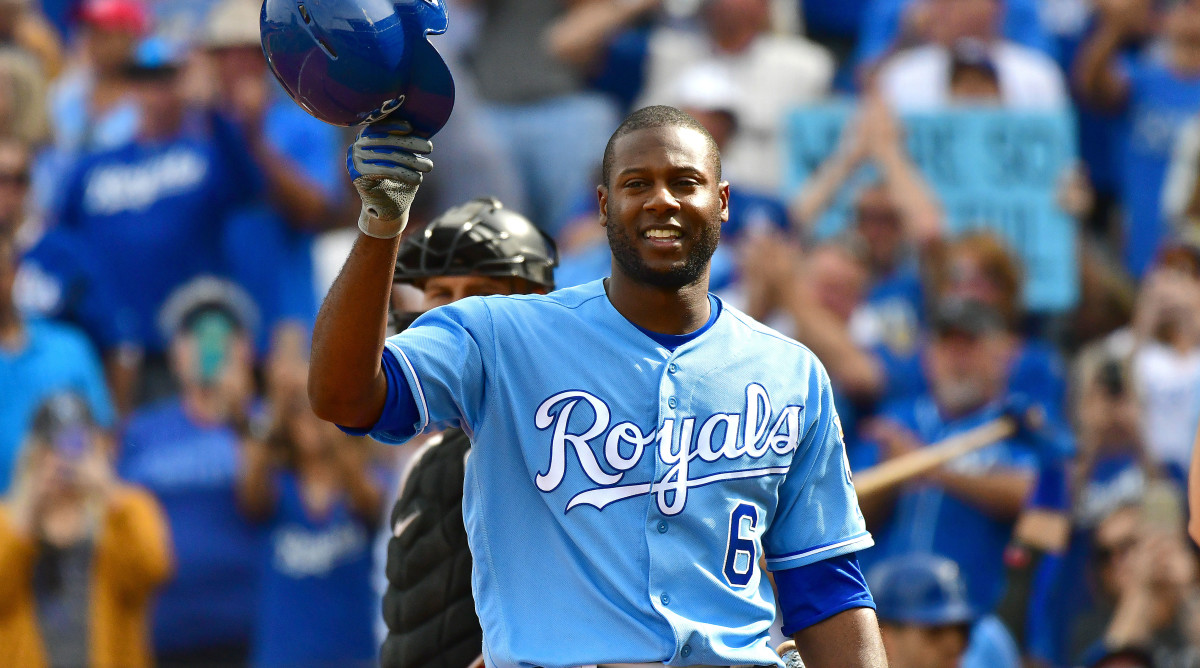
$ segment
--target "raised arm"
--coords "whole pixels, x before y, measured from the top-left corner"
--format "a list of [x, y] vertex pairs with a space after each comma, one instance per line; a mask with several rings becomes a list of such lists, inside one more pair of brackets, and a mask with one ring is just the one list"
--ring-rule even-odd
[[903, 131], [887, 106], [878, 95], [872, 95], [864, 104], [870, 130], [869, 148], [872, 159], [879, 169], [885, 186], [900, 214], [906, 234], [918, 249], [923, 253], [941, 241], [943, 235], [942, 224], [942, 210], [937, 198], [910, 157], [905, 145]]
[[855, 118], [844, 126], [837, 148], [817, 169], [789, 205], [789, 213], [792, 224], [805, 238], [811, 235], [817, 222], [832, 204], [843, 186], [862, 164], [868, 153], [868, 119], [864, 109]]
[[1108, 0], [1099, 4], [1101, 18], [1096, 29], [1080, 48], [1073, 74], [1073, 83], [1084, 101], [1094, 107], [1106, 110], [1120, 110], [1126, 104], [1129, 92], [1128, 84], [1117, 68], [1116, 57], [1121, 47], [1134, 36], [1146, 29], [1150, 19], [1150, 4], [1145, 0]]
[[944, 487], [948, 493], [973, 506], [990, 516], [1002, 520], [1011, 520], [1016, 518], [1022, 509], [1035, 481], [1035, 474], [1017, 469], [1000, 469], [977, 473], [961, 473], [946, 469], [941, 469], [930, 475], [930, 479]]
[[272, 453], [266, 440], [252, 436], [248, 431], [243, 430], [241, 438], [241, 461], [235, 488], [235, 494], [239, 509], [248, 518], [255, 521], [265, 520], [274, 512], [278, 497], [278, 492], [274, 480], [275, 468]]
[[658, 7], [663, 0], [578, 0], [570, 4], [569, 9], [549, 26], [544, 36], [547, 49], [554, 57], [567, 64], [585, 71], [597, 66], [611, 41], [619, 32]]
[[363, 202], [359, 235], [350, 254], [323, 303], [314, 327], [308, 389], [313, 411], [323, 419], [350, 428], [366, 428], [374, 425], [381, 415], [387, 395], [387, 385], [381, 367], [393, 273], [401, 233], [407, 223], [409, 206], [423, 177], [433, 166], [426, 156], [433, 149], [430, 141], [410, 135], [407, 124], [376, 125], [365, 127], [351, 149], [351, 176]]

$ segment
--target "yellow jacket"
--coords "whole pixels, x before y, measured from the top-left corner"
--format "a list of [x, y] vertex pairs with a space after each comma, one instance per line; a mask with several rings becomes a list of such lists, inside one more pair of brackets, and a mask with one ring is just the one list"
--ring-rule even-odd
[[[98, 534], [93, 558], [89, 618], [90, 665], [95, 668], [147, 668], [153, 665], [148, 614], [153, 592], [171, 575], [172, 563], [169, 533], [166, 519], [157, 501], [145, 491], [131, 487], [120, 487], [109, 503]], [[0, 505], [0, 666], [43, 668], [47, 662], [37, 618], [33, 585], [33, 570], [37, 557], [37, 543], [15, 532], [7, 506]]]

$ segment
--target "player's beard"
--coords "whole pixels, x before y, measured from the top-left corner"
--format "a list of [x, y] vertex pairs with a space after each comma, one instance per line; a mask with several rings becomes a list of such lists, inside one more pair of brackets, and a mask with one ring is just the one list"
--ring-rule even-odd
[[653, 269], [644, 262], [636, 247], [636, 240], [632, 238], [624, 226], [611, 224], [606, 227], [611, 252], [618, 265], [629, 277], [640, 283], [663, 289], [678, 289], [695, 283], [704, 276], [720, 239], [720, 224], [711, 224], [703, 226], [684, 262], [664, 271]]

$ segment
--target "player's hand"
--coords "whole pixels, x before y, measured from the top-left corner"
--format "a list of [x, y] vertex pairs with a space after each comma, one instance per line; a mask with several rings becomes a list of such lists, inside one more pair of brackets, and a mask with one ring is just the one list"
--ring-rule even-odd
[[411, 126], [403, 121], [365, 125], [348, 151], [347, 168], [363, 204], [359, 222], [360, 229], [369, 236], [386, 239], [398, 236], [407, 224], [409, 209], [424, 175], [432, 170], [433, 164], [428, 155], [433, 150], [430, 140], [413, 135]]
[[784, 660], [785, 668], [804, 668], [804, 664], [796, 648], [794, 640], [787, 640], [776, 648], [776, 652]]

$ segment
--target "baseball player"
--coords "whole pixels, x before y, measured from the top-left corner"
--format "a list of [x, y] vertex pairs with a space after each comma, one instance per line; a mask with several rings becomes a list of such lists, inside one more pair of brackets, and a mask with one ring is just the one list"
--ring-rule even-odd
[[[471, 593], [471, 558], [462, 516], [465, 458], [472, 445], [464, 430], [452, 428], [438, 434], [416, 452], [407, 469], [399, 497], [391, 513], [392, 536], [388, 542], [386, 573], [388, 580], [383, 609], [388, 634], [381, 652], [381, 668], [466, 668], [478, 659], [482, 645], [482, 633]], [[422, 289], [424, 311], [470, 296], [500, 294], [543, 293], [553, 290], [557, 254], [553, 241], [522, 216], [505, 208], [495, 199], [478, 199], [447, 211], [400, 245], [394, 281]], [[396, 313], [396, 321], [402, 328], [411, 323], [413, 314]]]
[[728, 214], [728, 185], [721, 180], [720, 156], [710, 135], [691, 117], [671, 107], [647, 107], [631, 114], [613, 134], [605, 151], [597, 204], [614, 255], [611, 277], [546, 295], [472, 297], [429, 311], [398, 335], [385, 339], [388, 300], [400, 235], [422, 175], [431, 169], [431, 145], [398, 123], [365, 127], [349, 152], [350, 172], [364, 204], [356, 243], [323, 306], [314, 333], [309, 389], [317, 414], [350, 430], [397, 443], [428, 429], [460, 426], [475, 442], [466, 464], [463, 510], [474, 563], [472, 589], [483, 632], [486, 666], [561, 668], [620, 662], [660, 662], [670, 665], [783, 665], [767, 641], [776, 601], [762, 564], [774, 572], [784, 627], [810, 668], [886, 665], [871, 598], [854, 553], [871, 545], [852, 486], [827, 374], [810, 352], [708, 294], [709, 262]]

